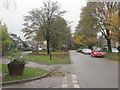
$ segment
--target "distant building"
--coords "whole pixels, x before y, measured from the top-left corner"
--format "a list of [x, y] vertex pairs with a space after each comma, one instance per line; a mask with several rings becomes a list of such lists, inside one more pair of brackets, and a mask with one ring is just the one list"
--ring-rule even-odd
[[15, 34], [10, 34], [10, 40], [11, 44], [15, 45], [13, 46], [20, 50], [25, 50], [27, 47], [28, 49], [28, 47], [27, 43], [23, 41], [20, 37]]
[[47, 42], [45, 41], [40, 41], [42, 42], [38, 42], [38, 50], [46, 50], [47, 48]]
[[34, 40], [30, 40], [32, 41], [26, 41], [26, 42], [31, 49], [36, 50], [46, 50], [47, 48], [47, 42], [45, 41], [38, 42]]
[[26, 41], [27, 45], [33, 50], [38, 50], [38, 46], [36, 41], [34, 40], [28, 40], [30, 41]]

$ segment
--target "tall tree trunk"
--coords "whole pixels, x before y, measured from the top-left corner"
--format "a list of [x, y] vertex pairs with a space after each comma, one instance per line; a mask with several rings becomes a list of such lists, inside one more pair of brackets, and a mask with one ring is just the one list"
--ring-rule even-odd
[[111, 45], [111, 39], [107, 39], [108, 51], [108, 52], [112, 52]]
[[50, 54], [49, 45], [49, 40], [47, 40], [47, 54]]
[[110, 31], [106, 29], [107, 37], [106, 36], [108, 48], [108, 52], [112, 52], [111, 45], [111, 39], [109, 38], [110, 34]]
[[50, 48], [49, 50], [50, 44], [50, 27], [49, 29], [50, 25], [50, 21], [48, 17], [47, 27], [46, 30], [46, 34], [47, 46], [47, 54], [50, 54]]

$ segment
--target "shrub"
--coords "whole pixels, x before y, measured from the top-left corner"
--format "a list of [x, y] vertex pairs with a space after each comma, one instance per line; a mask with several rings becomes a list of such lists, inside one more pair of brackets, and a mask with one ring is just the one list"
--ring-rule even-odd
[[22, 52], [16, 49], [15, 49], [11, 50], [11, 52], [9, 54], [9, 59], [12, 61], [9, 63], [16, 64], [26, 64], [28, 59], [26, 55]]

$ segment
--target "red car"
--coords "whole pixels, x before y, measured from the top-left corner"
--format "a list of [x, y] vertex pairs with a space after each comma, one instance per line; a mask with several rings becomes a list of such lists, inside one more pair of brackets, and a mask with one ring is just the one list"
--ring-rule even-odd
[[99, 50], [93, 50], [91, 53], [91, 57], [104, 57], [104, 54]]

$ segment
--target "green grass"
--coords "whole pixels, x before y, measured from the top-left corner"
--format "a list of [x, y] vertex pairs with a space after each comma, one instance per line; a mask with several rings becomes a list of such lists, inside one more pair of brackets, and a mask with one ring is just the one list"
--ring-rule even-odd
[[41, 69], [37, 68], [30, 68], [26, 67], [24, 70], [24, 71], [23, 75], [17, 75], [19, 76], [16, 75], [12, 76], [8, 74], [8, 72], [7, 65], [3, 64], [2, 67], [2, 73], [7, 73], [7, 76], [6, 74], [2, 80], [3, 82], [12, 81], [18, 80], [27, 79], [29, 78], [41, 76], [47, 73], [49, 72], [46, 70]]
[[2, 64], [0, 64], [0, 74], [2, 71]]
[[[0, 73], [2, 73], [2, 64], [0, 64]], [[2, 82], [2, 78], [0, 76], [0, 82]]]
[[41, 54], [47, 54], [47, 52], [36, 52], [34, 53]]
[[39, 55], [28, 55], [29, 60], [37, 62], [44, 64], [68, 64], [70, 61], [70, 59], [68, 55], [60, 55], [56, 56], [52, 55], [52, 60], [50, 60], [50, 56], [48, 55], [49, 56]]
[[[60, 51], [56, 51], [58, 52], [51, 52], [51, 54], [68, 54], [68, 52]], [[45, 51], [41, 52], [35, 52], [35, 54], [47, 54], [47, 52]]]
[[108, 59], [115, 61], [119, 61], [120, 63], [120, 57], [117, 57], [120, 55], [116, 53], [105, 53], [105, 58]]
[[[38, 51], [40, 52], [30, 53], [32, 54], [28, 55], [29, 60], [37, 62], [44, 64], [66, 64], [70, 63], [69, 52], [63, 51], [61, 51], [51, 52], [52, 56], [52, 60], [50, 60], [50, 55], [48, 55], [46, 51], [40, 51], [42, 52]], [[38, 54], [43, 54], [41, 55], [37, 55]], [[36, 55], [34, 55], [35, 53]]]
[[68, 52], [64, 52], [60, 51], [62, 52], [52, 52], [52, 54], [68, 54]]

